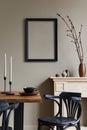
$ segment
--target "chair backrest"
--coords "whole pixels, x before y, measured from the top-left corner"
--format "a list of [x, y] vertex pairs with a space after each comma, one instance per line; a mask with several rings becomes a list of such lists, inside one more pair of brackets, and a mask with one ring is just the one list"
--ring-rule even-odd
[[6, 115], [5, 122], [5, 130], [8, 130], [9, 120], [11, 112], [16, 109], [19, 105], [19, 103], [11, 103], [13, 104], [9, 104], [9, 108], [7, 109], [8, 113], [7, 111], [8, 114]]
[[9, 103], [3, 100], [1, 101], [0, 102], [0, 114], [4, 111], [6, 111], [9, 106]]
[[0, 102], [0, 117], [2, 115], [3, 116], [2, 120], [2, 124], [1, 129], [4, 130], [8, 130], [8, 127], [10, 115], [12, 111], [13, 110], [17, 108], [19, 104], [20, 103], [17, 103], [9, 104], [7, 101], [3, 100], [1, 101]]
[[76, 119], [80, 118], [81, 114], [81, 103], [80, 105], [81, 99], [81, 93], [67, 92], [63, 92], [59, 95], [60, 99], [60, 111], [61, 109], [60, 114], [61, 118], [62, 116], [62, 110], [64, 107], [65, 106], [67, 117], [76, 118]]

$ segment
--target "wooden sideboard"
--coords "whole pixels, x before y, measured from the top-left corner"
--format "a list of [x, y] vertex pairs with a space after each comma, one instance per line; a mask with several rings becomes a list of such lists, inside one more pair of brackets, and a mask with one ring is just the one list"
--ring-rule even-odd
[[[54, 95], [58, 95], [62, 92], [64, 91], [69, 92], [80, 92], [82, 95], [82, 111], [83, 109], [82, 113], [81, 124], [83, 126], [81, 130], [86, 130], [87, 129], [86, 125], [87, 127], [87, 77], [51, 77], [52, 81], [53, 81], [54, 89]], [[57, 109], [56, 105], [54, 103], [54, 115], [56, 113]]]

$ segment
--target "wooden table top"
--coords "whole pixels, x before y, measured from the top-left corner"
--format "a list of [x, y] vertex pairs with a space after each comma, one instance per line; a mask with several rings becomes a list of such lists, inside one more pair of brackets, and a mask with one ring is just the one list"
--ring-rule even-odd
[[23, 95], [23, 93], [19, 91], [14, 91], [11, 93], [14, 93], [14, 95], [10, 95], [2, 94], [0, 92], [0, 100], [6, 100], [6, 101], [14, 103], [15, 102], [25, 103], [26, 101], [26, 103], [31, 102], [42, 102], [42, 100], [41, 96], [39, 92], [36, 94], [34, 94], [30, 95], [32, 94], [28, 95]]

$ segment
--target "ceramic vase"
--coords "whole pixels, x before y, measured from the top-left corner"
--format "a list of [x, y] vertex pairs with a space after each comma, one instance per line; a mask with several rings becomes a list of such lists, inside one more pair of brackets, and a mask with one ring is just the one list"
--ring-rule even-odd
[[81, 77], [85, 77], [86, 75], [86, 67], [85, 62], [84, 64], [83, 62], [79, 64], [79, 76]]

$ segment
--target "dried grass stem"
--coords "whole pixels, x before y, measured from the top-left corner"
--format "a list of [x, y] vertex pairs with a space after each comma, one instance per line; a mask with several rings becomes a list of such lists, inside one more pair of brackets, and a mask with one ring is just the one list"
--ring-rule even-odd
[[[74, 42], [75, 46], [76, 46], [76, 51], [77, 51], [78, 56], [80, 63], [83, 62], [83, 59], [84, 59], [84, 55], [83, 55], [83, 47], [82, 47], [82, 41], [81, 41], [82, 24], [80, 28], [79, 34], [77, 36], [76, 30], [71, 19], [70, 18], [69, 16], [67, 16], [67, 20], [69, 21], [67, 22], [61, 15], [57, 13], [57, 14], [64, 22], [68, 28], [68, 30], [67, 30], [67, 36], [69, 36], [72, 39], [74, 40], [72, 42]], [[69, 23], [68, 23], [69, 22]]]

